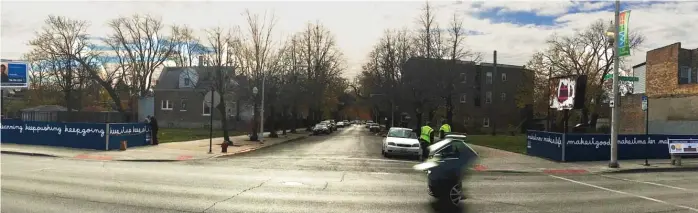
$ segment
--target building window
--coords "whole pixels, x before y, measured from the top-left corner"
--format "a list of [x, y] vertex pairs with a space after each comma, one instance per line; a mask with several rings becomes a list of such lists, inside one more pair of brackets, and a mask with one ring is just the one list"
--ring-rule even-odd
[[506, 73], [502, 73], [501, 75], [501, 79], [503, 82], [507, 81], [507, 77]]
[[493, 81], [492, 76], [492, 72], [487, 72], [486, 75], [486, 83], [488, 84], [492, 84], [492, 79]]
[[460, 101], [460, 103], [466, 103], [467, 97], [467, 95], [465, 94], [461, 94]]
[[461, 83], [466, 83], [467, 77], [466, 78], [466, 73], [460, 73], [460, 77]]
[[480, 107], [481, 105], [481, 96], [478, 94], [476, 94], [474, 98], [474, 104], [476, 107]]
[[692, 81], [692, 75], [691, 68], [687, 66], [682, 66], [680, 69], [679, 80], [679, 84], [684, 84], [697, 83], [696, 81]]
[[164, 110], [172, 110], [173, 108], [173, 103], [172, 103], [168, 100], [162, 100], [161, 103], [161, 109]]
[[502, 92], [501, 95], [501, 99], [502, 101], [506, 100], [506, 93]]
[[180, 111], [186, 111], [187, 109], [187, 99], [183, 98], [180, 101]]
[[488, 118], [483, 118], [483, 127], [489, 127], [490, 123], [490, 119]]
[[492, 103], [492, 92], [488, 91], [487, 93], [486, 91], [486, 99], [485, 101], [487, 104]]
[[202, 101], [203, 109], [203, 115], [206, 116], [210, 116], [211, 114], [211, 107], [206, 105], [206, 104], [205, 100], [203, 103]]
[[184, 79], [184, 85], [186, 86], [190, 86], [191, 82], [191, 79], [187, 77], [187, 78]]

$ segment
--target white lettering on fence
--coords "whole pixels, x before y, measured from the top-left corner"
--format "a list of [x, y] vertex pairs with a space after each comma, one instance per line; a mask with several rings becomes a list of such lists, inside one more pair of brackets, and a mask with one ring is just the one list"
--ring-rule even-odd
[[1, 123], [0, 124], [0, 129], [5, 130], [19, 130], [20, 133], [22, 133], [24, 129], [23, 126], [13, 125], [5, 125]]
[[545, 137], [541, 137], [534, 133], [527, 136], [527, 139], [530, 140], [539, 141], [554, 144], [561, 146], [562, 142], [562, 138], [560, 137], [549, 137], [551, 136]]
[[74, 133], [77, 135], [87, 136], [85, 135], [87, 134], [91, 134], [95, 133], [100, 135], [100, 137], [104, 137], [105, 133], [105, 130], [103, 129], [89, 128], [81, 129], [83, 128], [69, 128], [66, 124], [64, 127], [66, 133]]
[[142, 133], [147, 132], [147, 130], [144, 126], [143, 128], [133, 127], [131, 128], [123, 127], [120, 129], [114, 128], [110, 128], [110, 135], [119, 135], [134, 134], [138, 134]]
[[[567, 140], [567, 144], [570, 145], [581, 145], [594, 146], [598, 149], [601, 146], [610, 146], [610, 140], [597, 140], [593, 137], [587, 140], [583, 139], [573, 140]], [[652, 140], [654, 139], [649, 138], [649, 143], [647, 143], [647, 140], [643, 139], [639, 139], [635, 136], [632, 140], [626, 139], [628, 138], [618, 140], [618, 144], [623, 145], [632, 145], [657, 144], [657, 140]], [[668, 144], [668, 140], [659, 140], [658, 144]]]

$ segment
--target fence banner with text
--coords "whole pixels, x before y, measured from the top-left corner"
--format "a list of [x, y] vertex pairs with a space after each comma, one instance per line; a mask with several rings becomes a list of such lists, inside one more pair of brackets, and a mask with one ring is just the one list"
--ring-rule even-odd
[[[561, 161], [561, 157], [554, 156], [562, 156], [562, 146], [565, 146], [565, 162], [588, 161], [602, 161], [610, 159], [610, 135], [602, 134], [568, 134], [534, 131], [528, 131], [527, 136], [529, 145], [527, 150], [527, 154], [559, 161]], [[669, 143], [670, 139], [684, 139], [698, 138], [698, 135], [668, 135], [654, 134], [648, 135], [636, 134], [618, 135], [618, 157], [620, 160], [637, 159], [643, 159], [646, 157], [650, 159], [669, 159]]]

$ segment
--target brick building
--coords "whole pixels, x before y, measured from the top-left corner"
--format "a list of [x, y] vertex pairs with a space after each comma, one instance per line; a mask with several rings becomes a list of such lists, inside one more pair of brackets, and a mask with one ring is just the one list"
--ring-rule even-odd
[[[492, 63], [477, 63], [470, 61], [458, 61], [454, 63], [448, 60], [419, 58], [412, 58], [404, 64], [403, 79], [417, 79], [424, 84], [429, 84], [430, 80], [440, 72], [453, 70], [456, 74], [448, 76], [458, 76], [454, 86], [456, 95], [451, 98], [454, 107], [452, 127], [454, 131], [479, 132], [490, 132], [495, 125], [497, 132], [511, 131], [511, 127], [518, 127], [525, 119], [532, 119], [532, 111], [518, 107], [516, 103], [517, 96], [522, 95], [521, 90], [528, 86], [532, 90], [533, 82], [532, 75], [528, 75], [524, 72], [532, 72], [521, 66], [498, 64], [496, 74]], [[444, 112], [440, 112], [431, 123], [439, 125], [438, 119], [445, 116]], [[434, 74], [426, 76], [418, 72], [429, 72]], [[415, 112], [411, 109], [406, 111]]]
[[[698, 132], [698, 49], [683, 49], [680, 42], [648, 51], [646, 56], [645, 89], [648, 97], [649, 115], [649, 133], [668, 134], [694, 134]], [[641, 114], [640, 95], [631, 100], [636, 103], [623, 107], [622, 114], [621, 130], [625, 129], [635, 134], [639, 130], [644, 131], [645, 116]]]

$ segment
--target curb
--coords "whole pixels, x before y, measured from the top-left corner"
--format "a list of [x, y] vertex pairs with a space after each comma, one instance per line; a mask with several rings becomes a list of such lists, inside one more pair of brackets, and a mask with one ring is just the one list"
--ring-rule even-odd
[[[116, 159], [118, 160], [111, 160], [114, 161], [131, 162], [170, 162], [183, 161], [187, 161], [185, 160], [181, 160], [163, 159], [120, 159], [122, 160]], [[190, 159], [193, 160], [195, 159]]]
[[591, 173], [598, 174], [622, 174], [643, 173], [665, 172], [694, 172], [698, 171], [698, 166], [691, 166], [687, 167], [677, 167], [655, 168], [641, 168], [629, 169], [611, 170], [595, 172]]
[[254, 151], [265, 148], [270, 147], [281, 144], [289, 142], [292, 142], [308, 138], [310, 136], [304, 135], [297, 138], [292, 139], [280, 142], [277, 143], [264, 146], [262, 146], [255, 148], [251, 148], [243, 150], [239, 152], [223, 154], [210, 157], [204, 159], [209, 159], [226, 157], [249, 152]]
[[49, 154], [37, 153], [24, 152], [12, 151], [0, 151], [0, 153], [5, 154], [19, 155], [28, 156], [45, 157], [51, 157], [56, 158], [60, 156], [58, 156]]

